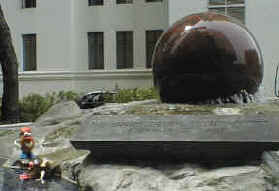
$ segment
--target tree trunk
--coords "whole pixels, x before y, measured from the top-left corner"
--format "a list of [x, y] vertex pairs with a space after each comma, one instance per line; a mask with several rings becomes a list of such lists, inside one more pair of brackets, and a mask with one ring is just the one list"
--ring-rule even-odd
[[2, 115], [2, 121], [13, 123], [19, 121], [19, 104], [18, 97], [19, 99], [18, 80], [18, 66], [17, 59], [14, 48], [12, 44], [12, 40], [10, 32], [9, 27], [5, 19], [2, 9], [0, 4], [0, 62], [2, 67], [3, 85], [2, 108], [1, 107]]

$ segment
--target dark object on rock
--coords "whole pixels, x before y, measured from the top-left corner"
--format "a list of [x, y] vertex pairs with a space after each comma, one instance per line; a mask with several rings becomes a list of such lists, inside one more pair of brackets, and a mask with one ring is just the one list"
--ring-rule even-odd
[[97, 160], [141, 160], [167, 160], [200, 161], [232, 160], [255, 159], [259, 159], [263, 151], [275, 150], [279, 150], [279, 120], [277, 115], [271, 115], [267, 116], [254, 114], [255, 115], [232, 115], [226, 116], [204, 115], [168, 115], [164, 116], [156, 115], [124, 115], [110, 116], [109, 120], [104, 120], [103, 116], [96, 116], [92, 119], [85, 120], [79, 134], [70, 141], [75, 148], [79, 149], [92, 151], [93, 157]]
[[153, 69], [154, 85], [159, 89], [160, 97], [163, 102], [172, 102], [179, 103], [204, 101], [208, 99], [225, 98], [241, 93], [241, 91], [245, 91], [249, 94], [254, 94], [258, 89], [262, 81], [263, 75], [263, 63], [260, 49], [255, 39], [245, 26], [233, 18], [215, 13], [207, 12], [192, 15], [185, 17], [177, 22], [166, 31], [161, 37], [156, 46], [153, 56]]
[[102, 91], [95, 91], [93, 92], [87, 93], [87, 94], [83, 96], [80, 100], [77, 101], [77, 103], [81, 109], [85, 109], [97, 107], [104, 104], [105, 99], [105, 95], [110, 95], [114, 94], [114, 92]]
[[33, 159], [20, 159], [15, 161], [12, 166], [8, 166], [8, 168], [15, 169], [16, 174], [18, 174], [19, 178], [19, 180], [24, 181], [30, 180], [33, 179], [38, 179], [40, 180], [42, 184], [44, 184], [46, 179], [48, 179], [56, 177], [61, 177], [61, 169], [57, 166], [53, 166], [51, 161], [47, 159], [44, 159], [37, 158]]

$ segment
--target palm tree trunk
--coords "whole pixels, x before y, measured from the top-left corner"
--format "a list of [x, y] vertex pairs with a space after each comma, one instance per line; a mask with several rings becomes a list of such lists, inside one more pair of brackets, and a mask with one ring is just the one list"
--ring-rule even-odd
[[19, 104], [18, 100], [19, 96], [18, 83], [18, 66], [17, 59], [14, 48], [12, 44], [12, 40], [10, 32], [9, 27], [5, 19], [2, 9], [0, 4], [0, 61], [2, 68], [3, 86], [2, 109], [1, 107], [2, 115], [2, 121], [14, 123], [19, 121]]

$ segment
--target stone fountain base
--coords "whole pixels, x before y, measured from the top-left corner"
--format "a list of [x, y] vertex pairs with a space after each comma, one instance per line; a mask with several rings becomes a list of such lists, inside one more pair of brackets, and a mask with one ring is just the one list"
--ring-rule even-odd
[[83, 123], [78, 135], [72, 138], [71, 142], [75, 148], [80, 149], [90, 150], [96, 160], [156, 160], [161, 159], [166, 160], [203, 161], [251, 159], [260, 158], [263, 151], [279, 150], [279, 118], [274, 114], [265, 115], [261, 114], [237, 115], [219, 115], [210, 115], [126, 115], [104, 116], [101, 115], [92, 117]]

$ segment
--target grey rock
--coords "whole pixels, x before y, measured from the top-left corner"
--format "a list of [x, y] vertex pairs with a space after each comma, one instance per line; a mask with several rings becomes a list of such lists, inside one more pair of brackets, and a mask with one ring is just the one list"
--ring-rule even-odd
[[132, 160], [147, 159], [157, 160], [162, 158], [167, 159], [177, 159], [186, 161], [207, 160], [233, 160], [247, 158], [256, 159], [261, 157], [261, 153], [266, 150], [279, 150], [279, 129], [276, 127], [279, 122], [277, 115], [261, 116], [256, 114], [250, 115], [229, 115], [225, 116], [207, 115], [145, 115], [132, 115], [90, 116], [82, 122], [80, 133], [73, 137], [71, 142], [75, 148], [90, 150], [94, 152], [94, 156], [100, 160], [107, 160], [123, 158]]
[[[51, 156], [56, 160], [61, 161], [60, 165], [63, 171], [64, 175], [73, 180], [77, 180], [83, 190], [106, 191], [277, 191], [276, 183], [274, 176], [271, 172], [270, 167], [275, 166], [275, 173], [277, 167], [274, 161], [270, 162], [269, 171], [264, 164], [250, 165], [239, 164], [229, 167], [224, 165], [220, 165], [213, 168], [205, 167], [199, 164], [199, 160], [195, 163], [181, 164], [170, 163], [164, 164], [157, 162], [150, 164], [147, 162], [140, 161], [136, 164], [126, 163], [115, 163], [111, 164], [95, 163], [89, 157], [85, 159], [86, 153], [81, 154], [71, 147], [69, 140], [73, 135], [77, 135], [82, 123], [83, 125], [94, 119], [105, 120], [110, 120], [110, 116], [124, 114], [132, 107], [143, 104], [149, 105], [154, 102], [136, 102], [124, 104], [106, 104], [100, 107], [87, 110], [80, 110], [74, 102], [66, 102], [54, 106], [34, 124], [33, 134], [37, 140], [35, 154], [45, 154]], [[10, 154], [13, 149], [13, 140], [17, 137], [17, 133], [0, 138], [0, 142], [2, 146], [0, 150], [0, 155], [19, 156]], [[155, 112], [163, 110], [159, 107], [155, 109]], [[185, 106], [185, 111], [190, 108], [190, 106]], [[273, 153], [278, 156], [278, 152]], [[92, 155], [94, 158], [94, 151]]]
[[69, 101], [65, 102], [62, 102], [57, 104], [53, 106], [44, 114], [37, 119], [36, 124], [41, 126], [50, 125], [54, 125], [66, 120], [75, 118], [81, 116], [82, 112], [78, 105], [73, 101]]
[[[185, 164], [179, 169], [174, 170], [173, 175], [169, 176], [165, 173], [166, 168], [161, 169], [161, 168], [132, 166], [126, 165], [107, 164], [97, 165], [92, 164], [83, 168], [79, 176], [79, 182], [81, 187], [89, 187], [95, 191], [155, 191], [214, 191], [238, 191], [242, 190], [249, 191], [266, 191], [268, 186], [268, 182], [265, 182], [265, 177], [269, 175], [258, 166], [247, 166], [227, 167], [223, 167], [215, 169], [207, 169], [200, 166], [193, 167], [193, 169], [189, 169], [190, 164]], [[171, 172], [173, 168], [177, 168], [175, 164], [169, 164], [167, 168]], [[188, 168], [188, 172], [184, 170]], [[199, 171], [196, 170], [198, 167]]]

